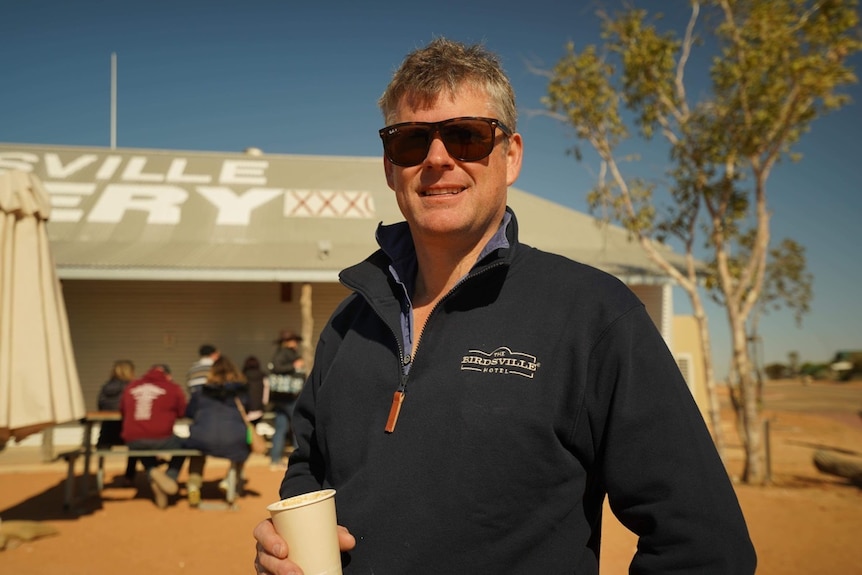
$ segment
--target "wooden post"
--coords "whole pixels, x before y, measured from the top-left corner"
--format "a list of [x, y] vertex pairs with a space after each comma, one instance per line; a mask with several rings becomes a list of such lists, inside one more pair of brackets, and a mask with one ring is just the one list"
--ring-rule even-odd
[[764, 420], [764, 435], [765, 457], [765, 467], [766, 465], [764, 482], [767, 484], [771, 483], [772, 479], [771, 443], [770, 434], [770, 421], [768, 418]]
[[301, 320], [302, 352], [302, 356], [305, 361], [306, 373], [310, 371], [312, 364], [313, 355], [312, 336], [314, 328], [313, 307], [313, 290], [312, 283], [302, 283], [300, 300]]

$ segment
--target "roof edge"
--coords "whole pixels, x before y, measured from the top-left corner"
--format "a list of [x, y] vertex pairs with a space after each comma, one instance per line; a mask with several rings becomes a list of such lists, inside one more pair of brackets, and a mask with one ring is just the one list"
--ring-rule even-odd
[[300, 282], [329, 283], [338, 282], [338, 270], [266, 269], [234, 269], [192, 268], [188, 269], [141, 267], [131, 268], [110, 268], [57, 266], [57, 274], [60, 280], [119, 280], [150, 281], [226, 281], [249, 282]]

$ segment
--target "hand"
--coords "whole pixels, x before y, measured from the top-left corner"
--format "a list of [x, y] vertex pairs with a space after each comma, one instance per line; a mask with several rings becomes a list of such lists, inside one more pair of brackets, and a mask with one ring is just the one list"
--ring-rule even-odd
[[[274, 529], [271, 519], [267, 519], [262, 521], [254, 528], [253, 535], [257, 542], [256, 546], [255, 569], [256, 575], [302, 575], [302, 569], [288, 559], [288, 548], [286, 543]], [[354, 536], [344, 527], [339, 525], [338, 529], [339, 547], [342, 552], [352, 550], [356, 544]]]

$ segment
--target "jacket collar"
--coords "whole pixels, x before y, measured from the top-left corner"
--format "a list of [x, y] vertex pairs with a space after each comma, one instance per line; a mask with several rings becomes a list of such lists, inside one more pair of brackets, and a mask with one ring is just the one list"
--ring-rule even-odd
[[[416, 274], [417, 264], [414, 242], [407, 223], [403, 221], [388, 225], [379, 224], [375, 236], [381, 248], [361, 263], [347, 268], [339, 274], [340, 280], [348, 287], [362, 291], [370, 282], [375, 283], [380, 279], [381, 272], [402, 285], [407, 293], [411, 293]], [[507, 206], [501, 225], [483, 249], [471, 272], [496, 262], [509, 263], [513, 257], [518, 241], [518, 228], [517, 219], [513, 211]]]

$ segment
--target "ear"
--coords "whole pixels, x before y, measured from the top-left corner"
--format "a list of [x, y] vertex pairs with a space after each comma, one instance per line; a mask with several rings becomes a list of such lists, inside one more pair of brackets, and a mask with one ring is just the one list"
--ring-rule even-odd
[[506, 152], [507, 172], [507, 185], [511, 186], [517, 179], [521, 170], [523, 154], [523, 144], [521, 135], [515, 132], [509, 139], [509, 144]]
[[384, 164], [384, 170], [387, 183], [390, 188], [395, 192], [394, 179], [394, 174], [395, 166], [384, 156], [383, 160]]

